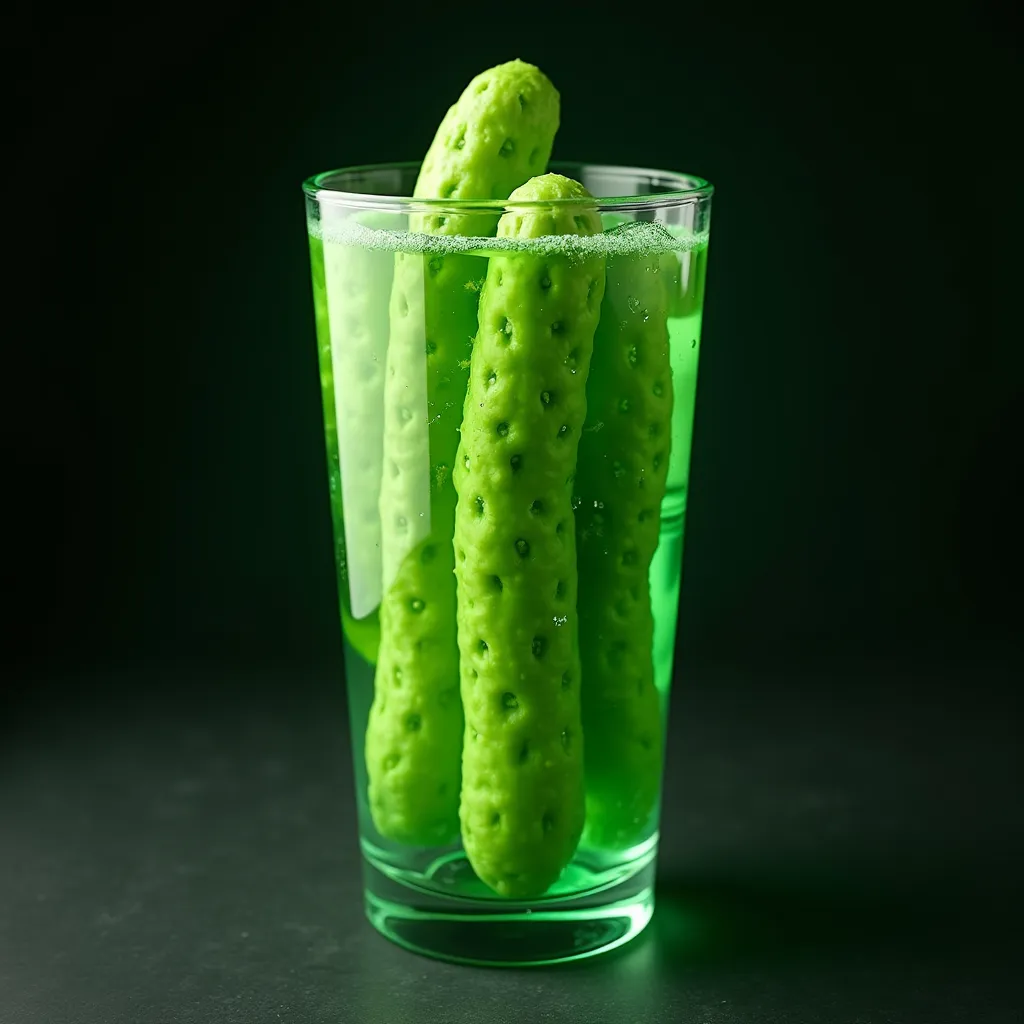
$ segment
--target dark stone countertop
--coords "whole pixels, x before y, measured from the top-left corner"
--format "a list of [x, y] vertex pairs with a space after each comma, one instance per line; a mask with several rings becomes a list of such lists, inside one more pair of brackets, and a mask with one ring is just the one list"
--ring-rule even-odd
[[397, 1022], [685, 1022], [689, 1023], [996, 1024], [1024, 1020], [1019, 986], [1022, 837], [1013, 685], [1006, 678], [984, 685], [979, 668], [940, 680], [880, 670], [787, 674], [685, 673], [673, 705], [655, 921], [637, 941], [607, 957], [558, 968], [508, 970], [459, 967], [411, 955], [378, 936], [363, 918], [344, 695], [321, 675], [195, 669], [38, 679], [6, 713], [0, 750], [0, 1020], [14, 1024]]

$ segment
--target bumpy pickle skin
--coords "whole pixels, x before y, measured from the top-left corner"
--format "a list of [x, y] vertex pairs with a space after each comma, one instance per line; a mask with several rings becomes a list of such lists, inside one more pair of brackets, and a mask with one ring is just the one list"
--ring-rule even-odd
[[[381, 637], [366, 742], [369, 804], [375, 827], [383, 837], [410, 845], [435, 846], [455, 841], [459, 832], [458, 814], [463, 717], [459, 694], [453, 538], [456, 498], [452, 478], [467, 383], [471, 344], [476, 331], [479, 289], [487, 268], [486, 259], [463, 254], [400, 254], [396, 255], [386, 373], [383, 469], [380, 503], [384, 589], [380, 611]], [[559, 120], [559, 94], [537, 67], [515, 60], [479, 74], [448, 111], [427, 154], [413, 194], [418, 197], [466, 200], [503, 198], [547, 164]], [[496, 215], [423, 215], [411, 217], [410, 230], [440, 235], [494, 235]]]
[[[455, 544], [462, 701], [466, 716], [460, 809], [463, 841], [469, 861], [480, 879], [502, 897], [527, 898], [542, 894], [556, 881], [578, 844], [584, 817], [583, 740], [580, 717], [580, 672], [576, 609], [577, 577], [572, 491], [580, 433], [586, 414], [586, 382], [604, 287], [604, 258], [523, 254], [491, 257], [480, 301], [480, 325], [473, 351], [455, 478], [457, 497]], [[526, 238], [562, 234], [597, 234], [602, 226], [588, 192], [571, 179], [549, 174], [533, 179], [511, 195], [510, 200], [580, 199], [581, 204], [503, 215], [498, 237]]]
[[607, 282], [588, 385], [588, 416], [580, 446], [576, 488], [579, 505], [576, 518], [580, 573], [579, 618], [582, 637], [582, 712], [587, 751], [586, 766], [587, 812], [584, 844], [621, 850], [643, 838], [658, 800], [662, 768], [663, 729], [652, 659], [653, 621], [648, 572], [658, 543], [661, 502], [665, 493], [670, 450], [673, 392], [667, 319], [669, 296], [656, 255], [609, 258]]

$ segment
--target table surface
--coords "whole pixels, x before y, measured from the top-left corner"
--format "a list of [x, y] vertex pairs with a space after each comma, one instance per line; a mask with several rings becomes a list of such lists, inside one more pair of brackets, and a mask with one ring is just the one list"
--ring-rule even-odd
[[968, 666], [936, 679], [890, 670], [682, 674], [672, 709], [657, 907], [653, 922], [637, 941], [603, 958], [561, 967], [510, 970], [458, 967], [409, 954], [376, 935], [363, 916], [344, 700], [337, 682], [298, 672], [246, 672], [191, 667], [36, 680], [6, 715], [0, 737], [0, 1019], [11, 1024], [345, 1022], [609, 1022], [921, 1024], [991, 1024], [1024, 1020], [1016, 972], [1022, 963], [1020, 866], [1024, 861], [1014, 685]]

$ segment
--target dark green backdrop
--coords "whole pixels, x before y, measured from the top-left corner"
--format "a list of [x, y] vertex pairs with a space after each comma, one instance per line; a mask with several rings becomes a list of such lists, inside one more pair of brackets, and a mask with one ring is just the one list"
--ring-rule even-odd
[[58, 657], [79, 665], [130, 658], [205, 657], [336, 666], [340, 654], [300, 180], [330, 166], [421, 156], [443, 111], [477, 70], [517, 55], [541, 65], [563, 92], [557, 157], [692, 170], [716, 184], [682, 606], [683, 657], [698, 663], [890, 655], [925, 660], [965, 651], [1004, 652], [1019, 642], [1020, 521], [1019, 323], [1011, 316], [1010, 219], [1020, 202], [1008, 128], [1018, 39], [978, 7], [897, 23], [895, 10], [830, 11], [831, 27], [780, 16], [756, 24], [725, 8], [640, 9], [543, 33], [501, 26], [494, 12], [437, 11], [434, 26], [378, 11], [322, 10], [258, 15], [211, 4], [201, 17], [168, 11], [150, 24], [54, 17], [22, 38], [30, 62], [18, 92], [31, 116], [32, 189], [7, 196], [35, 226], [43, 248], [26, 275], [43, 289], [15, 343], [4, 442], [16, 524], [7, 534], [15, 605], [12, 653], [24, 665]]

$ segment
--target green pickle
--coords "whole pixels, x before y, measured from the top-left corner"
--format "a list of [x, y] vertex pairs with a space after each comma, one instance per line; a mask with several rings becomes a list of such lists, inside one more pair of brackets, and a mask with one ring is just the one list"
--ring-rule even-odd
[[[659, 539], [661, 502], [665, 494], [671, 442], [673, 387], [667, 319], [669, 290], [659, 268], [667, 261], [657, 255], [609, 257], [608, 276], [588, 388], [591, 400], [579, 454], [576, 521], [580, 571], [579, 625], [587, 640], [583, 647], [583, 722], [587, 745], [587, 844], [622, 849], [643, 838], [660, 790], [663, 739], [659, 695], [655, 685], [652, 651], [654, 623], [649, 582], [650, 567]], [[678, 269], [675, 253], [667, 254]]]
[[[584, 822], [583, 741], [580, 713], [581, 676], [577, 624], [577, 564], [572, 495], [578, 448], [586, 413], [586, 384], [605, 284], [605, 257], [531, 254], [492, 255], [480, 300], [479, 330], [472, 352], [469, 386], [454, 477], [458, 498], [454, 536], [462, 697], [466, 722], [462, 759], [461, 825], [465, 852], [478, 877], [501, 896], [525, 898], [542, 894], [556, 880], [576, 850]], [[600, 234], [601, 222], [589, 193], [575, 181], [551, 173], [534, 179], [512, 193], [508, 200], [580, 199], [580, 204], [504, 214], [498, 227], [498, 238], [526, 239], [552, 235]]]
[[[457, 840], [463, 715], [460, 699], [453, 547], [456, 499], [452, 476], [466, 391], [472, 340], [476, 334], [479, 288], [488, 266], [484, 257], [436, 252], [420, 254], [395, 254], [384, 398], [383, 467], [379, 508], [383, 580], [379, 648], [365, 749], [370, 809], [376, 829], [385, 838], [412, 845], [435, 846]], [[501, 199], [547, 165], [559, 120], [559, 94], [540, 70], [517, 59], [477, 75], [446, 114], [423, 163], [414, 192], [415, 197], [466, 200]], [[497, 216], [424, 214], [411, 217], [410, 230], [438, 236], [494, 235]]]

